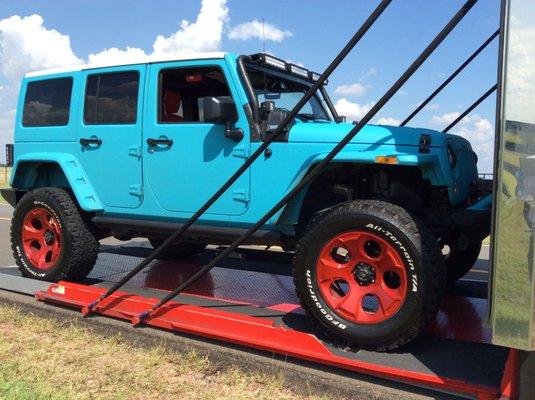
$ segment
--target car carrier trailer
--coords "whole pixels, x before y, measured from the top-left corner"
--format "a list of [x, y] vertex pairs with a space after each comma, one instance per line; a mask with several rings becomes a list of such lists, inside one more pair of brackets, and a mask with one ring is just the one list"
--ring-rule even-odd
[[[533, 201], [530, 147], [535, 119], [527, 106], [513, 100], [520, 93], [506, 90], [513, 86], [514, 52], [508, 50], [529, 28], [533, 29], [528, 0], [503, 1], [500, 43], [500, 72], [497, 84], [484, 93], [455, 123], [459, 121], [498, 88], [496, 166], [493, 193], [478, 199], [465, 213], [451, 214], [469, 229], [485, 224], [489, 209], [493, 218], [492, 229], [491, 276], [488, 299], [475, 296], [448, 295], [426, 336], [417, 340], [401, 353], [372, 353], [349, 347], [341, 347], [311, 333], [295, 299], [287, 293], [292, 284], [285, 273], [275, 274], [264, 271], [240, 277], [234, 268], [231, 280], [220, 264], [302, 190], [364, 127], [417, 70], [477, 2], [469, 0], [376, 104], [300, 183], [288, 193], [252, 227], [210, 261], [201, 259], [203, 265], [176, 264], [172, 273], [168, 266], [152, 263], [206, 211], [260, 155], [269, 156], [269, 146], [287, 127], [307, 100], [323, 87], [323, 83], [391, 2], [383, 1], [323, 74], [319, 75], [301, 101], [289, 113], [281, 113], [276, 126], [257, 149], [225, 184], [186, 222], [143, 260], [132, 258], [122, 262], [100, 258], [89, 280], [81, 283], [62, 281], [50, 285], [18, 276], [10, 269], [5, 270], [0, 283], [7, 289], [35, 295], [40, 300], [79, 308], [86, 315], [96, 313], [132, 321], [136, 325], [142, 324], [194, 334], [380, 377], [481, 399], [502, 398], [529, 398], [535, 394], [529, 375], [533, 368], [534, 326], [532, 264], [531, 205]], [[236, 294], [237, 282], [249, 280], [251, 288], [270, 287], [268, 298], [250, 292]], [[428, 100], [449, 83], [498, 33], [494, 33]], [[238, 140], [240, 133], [228, 126], [225, 137]], [[421, 141], [422, 154], [429, 144], [423, 134]], [[124, 264], [113, 274], [109, 274], [115, 263]], [[516, 232], [513, 244], [510, 235], [509, 225]], [[521, 93], [527, 99], [534, 93]], [[524, 230], [518, 230], [519, 223], [526, 226]], [[508, 24], [511, 19], [523, 23]], [[226, 277], [232, 282], [220, 284]], [[172, 281], [171, 276], [185, 279]], [[423, 366], [415, 360], [426, 360]], [[282, 300], [272, 305], [274, 299]]]

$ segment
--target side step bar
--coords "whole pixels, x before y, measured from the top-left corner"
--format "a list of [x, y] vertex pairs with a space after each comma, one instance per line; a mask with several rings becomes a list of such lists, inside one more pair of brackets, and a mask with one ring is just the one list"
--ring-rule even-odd
[[[182, 228], [184, 223], [162, 221], [133, 219], [99, 216], [94, 216], [91, 221], [97, 226], [104, 228], [110, 228], [119, 231], [133, 232], [146, 234], [150, 233], [159, 234], [166, 237], [170, 234]], [[219, 244], [230, 244], [246, 232], [248, 228], [223, 227], [197, 224], [194, 224], [188, 229], [186, 237], [196, 239], [214, 240]], [[251, 237], [247, 244], [278, 245], [283, 243], [280, 232], [264, 229], [258, 231], [255, 235]]]

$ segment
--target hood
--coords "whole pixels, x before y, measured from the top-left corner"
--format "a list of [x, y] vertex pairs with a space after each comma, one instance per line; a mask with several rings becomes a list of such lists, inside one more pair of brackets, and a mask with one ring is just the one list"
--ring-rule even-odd
[[[447, 139], [456, 138], [463, 140], [459, 136], [421, 128], [399, 127], [383, 125], [367, 125], [349, 142], [356, 144], [370, 144], [419, 146], [420, 138], [422, 134], [426, 134], [430, 136], [431, 140], [430, 147], [444, 147]], [[356, 125], [349, 123], [337, 123], [322, 121], [314, 122], [296, 122], [289, 131], [289, 142], [302, 143], [338, 143]]]

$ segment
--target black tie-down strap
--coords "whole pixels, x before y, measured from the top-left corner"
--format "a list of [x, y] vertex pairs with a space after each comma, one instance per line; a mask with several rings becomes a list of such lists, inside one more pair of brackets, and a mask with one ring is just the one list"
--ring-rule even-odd
[[418, 69], [464, 17], [478, 0], [469, 0], [463, 6], [419, 56], [371, 109], [350, 131], [325, 157], [316, 167], [304, 177], [302, 181], [289, 192], [251, 228], [248, 230], [227, 248], [192, 276], [182, 283], [148, 310], [134, 317], [132, 321], [135, 325], [144, 323], [154, 315], [158, 309], [167, 303], [191, 285], [208, 272], [250, 237], [281, 209], [284, 205], [298, 194], [306, 185], [310, 183], [355, 136], [383, 107]]

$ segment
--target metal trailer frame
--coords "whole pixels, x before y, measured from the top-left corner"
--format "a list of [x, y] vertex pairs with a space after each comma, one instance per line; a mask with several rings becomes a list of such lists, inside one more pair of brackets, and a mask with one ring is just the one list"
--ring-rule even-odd
[[[147, 322], [147, 326], [237, 345], [242, 348], [260, 351], [269, 358], [279, 355], [292, 362], [308, 362], [354, 373], [357, 380], [362, 375], [443, 393], [482, 400], [513, 399], [517, 376], [518, 351], [492, 345], [490, 331], [482, 326], [485, 318], [487, 302], [482, 296], [483, 288], [468, 289], [472, 297], [455, 293], [449, 294], [438, 316], [425, 336], [400, 351], [388, 353], [378, 353], [356, 349], [342, 349], [314, 335], [308, 319], [300, 310], [298, 302], [294, 295], [288, 260], [279, 260], [281, 253], [245, 250], [242, 257], [229, 259], [206, 275], [192, 288], [164, 306]], [[128, 251], [123, 247], [119, 250], [103, 248], [96, 267], [84, 283], [60, 282], [53, 284], [22, 277], [16, 266], [0, 268], [0, 289], [36, 297], [39, 301], [80, 310], [105, 292], [137, 263], [142, 249], [136, 248]], [[182, 271], [178, 281], [195, 273], [213, 254], [206, 254], [181, 262], [164, 261], [153, 263], [146, 273], [136, 277], [132, 282], [102, 301], [97, 314], [128, 321], [163, 298], [176, 282], [169, 278]], [[237, 289], [236, 281], [246, 282], [250, 289]], [[476, 286], [473, 282], [465, 281], [465, 287]], [[151, 249], [145, 248], [141, 258]], [[261, 291], [253, 288], [266, 288]]]

